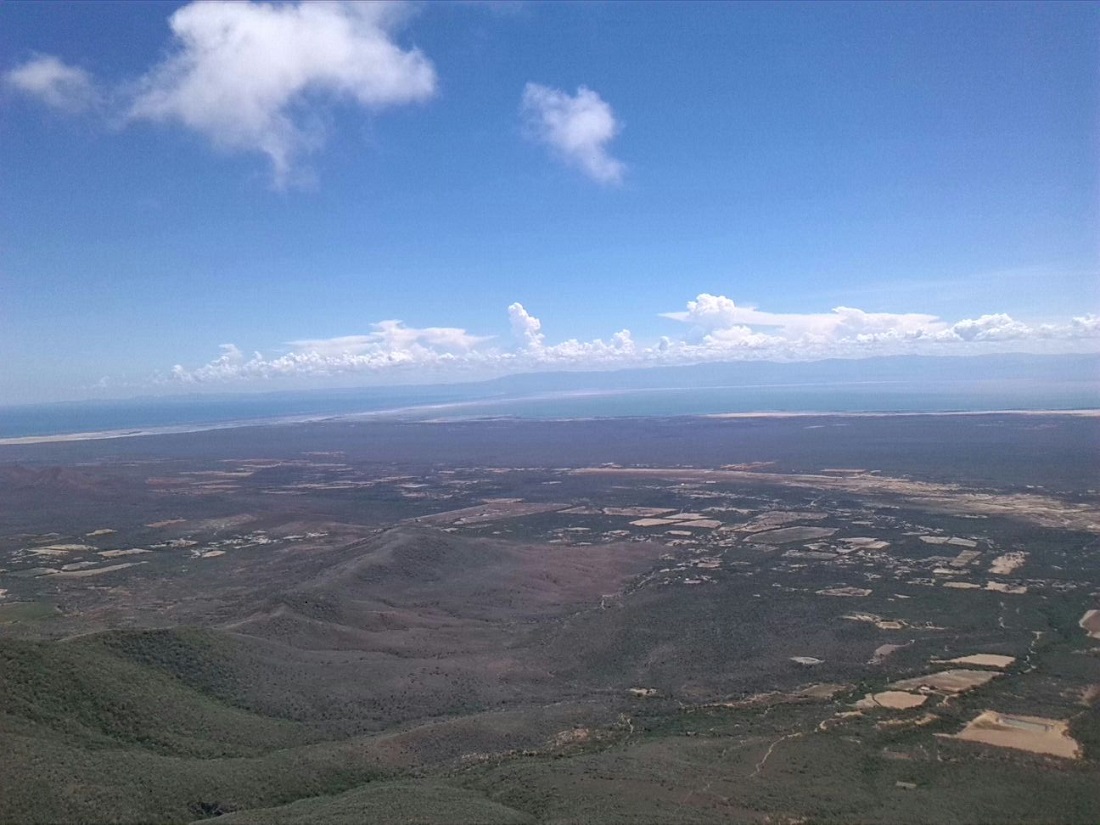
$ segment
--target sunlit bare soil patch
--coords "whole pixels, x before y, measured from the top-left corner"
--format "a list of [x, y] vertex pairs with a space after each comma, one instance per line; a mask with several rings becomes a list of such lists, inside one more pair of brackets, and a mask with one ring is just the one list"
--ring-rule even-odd
[[1004, 554], [993, 559], [989, 572], [990, 574], [1003, 576], [1010, 575], [1017, 569], [1025, 564], [1027, 559], [1027, 553], [1020, 551], [1015, 551]]
[[753, 541], [766, 544], [782, 544], [808, 541], [830, 536], [837, 532], [836, 528], [827, 528], [807, 526], [792, 527], [794, 526], [764, 532], [760, 532], [754, 535]]
[[126, 562], [92, 569], [64, 570], [52, 574], [52, 579], [81, 578], [85, 578], [97, 576], [135, 566], [145, 562]]
[[855, 703], [855, 707], [862, 710], [881, 708], [896, 710], [905, 710], [919, 707], [925, 703], [928, 697], [925, 695], [893, 690], [870, 694]]
[[1079, 626], [1086, 631], [1091, 638], [1100, 639], [1100, 610], [1095, 609], [1091, 609], [1084, 614], [1079, 623]]
[[892, 683], [889, 687], [896, 690], [912, 690], [927, 689], [949, 693], [962, 693], [984, 685], [1001, 674], [991, 671], [980, 671], [964, 669], [953, 669], [902, 680]]
[[1016, 661], [1015, 657], [1005, 655], [989, 654], [972, 654], [951, 659], [946, 661], [951, 664], [967, 665], [1003, 669], [1011, 665]]
[[563, 504], [528, 502], [517, 499], [507, 499], [486, 500], [484, 504], [411, 519], [417, 522], [431, 524], [473, 525], [555, 511], [566, 509], [569, 505]]
[[1078, 759], [1081, 755], [1080, 745], [1069, 735], [1067, 722], [1042, 717], [1002, 714], [995, 711], [985, 711], [973, 720], [959, 733], [950, 738], [1021, 750], [1070, 759]]
[[821, 589], [816, 591], [819, 595], [823, 595], [837, 597], [864, 597], [868, 596], [873, 592], [869, 589], [846, 586], [844, 587], [838, 587]]

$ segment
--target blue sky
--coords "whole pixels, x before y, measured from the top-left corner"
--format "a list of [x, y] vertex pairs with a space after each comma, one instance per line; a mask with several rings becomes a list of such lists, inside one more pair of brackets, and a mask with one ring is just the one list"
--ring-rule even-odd
[[63, 3], [0, 4], [0, 403], [205, 390], [235, 391], [473, 378], [538, 369], [590, 369], [750, 358], [784, 360], [915, 352], [952, 355], [991, 351], [1095, 351], [1100, 348], [1098, 254], [1100, 4], [693, 4], [605, 3], [372, 5]]

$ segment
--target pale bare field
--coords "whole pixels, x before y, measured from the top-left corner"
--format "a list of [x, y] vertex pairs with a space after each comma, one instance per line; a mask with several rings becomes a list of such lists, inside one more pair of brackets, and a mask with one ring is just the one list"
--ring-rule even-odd
[[40, 555], [55, 555], [76, 552], [81, 552], [96, 549], [90, 545], [71, 543], [73, 544], [55, 544], [44, 547], [32, 548], [30, 552]]
[[880, 663], [890, 656], [894, 652], [907, 646], [904, 644], [884, 644], [876, 648], [871, 659], [869, 660], [868, 664], [876, 664]]
[[949, 738], [975, 742], [1077, 760], [1081, 755], [1080, 745], [1068, 734], [1068, 722], [1040, 717], [1003, 714], [994, 711], [985, 711], [973, 720], [959, 733]]
[[854, 550], [876, 551], [888, 548], [891, 544], [887, 541], [871, 537], [850, 537], [838, 539], [839, 541], [848, 545]]
[[983, 685], [1002, 674], [991, 671], [980, 671], [964, 669], [953, 669], [901, 680], [887, 686], [896, 690], [916, 690], [924, 688], [949, 693], [962, 693]]
[[951, 664], [970, 665], [984, 667], [990, 667], [1003, 669], [1011, 665], [1016, 661], [1015, 657], [1005, 655], [989, 654], [972, 654], [947, 660], [946, 661]]
[[783, 544], [809, 541], [830, 536], [837, 532], [837, 528], [830, 528], [807, 526], [792, 526], [768, 531], [755, 533], [752, 541], [767, 544]]
[[974, 540], [954, 536], [948, 539], [947, 544], [957, 546], [968, 548], [975, 548], [978, 546], [978, 542]]
[[414, 518], [409, 521], [433, 524], [472, 525], [567, 509], [567, 504], [526, 502], [518, 499], [485, 500], [485, 504]]
[[604, 514], [614, 516], [641, 517], [656, 517], [675, 512], [673, 508], [662, 508], [635, 506], [629, 507], [605, 507], [600, 511]]
[[816, 683], [803, 686], [792, 692], [771, 691], [754, 694], [742, 699], [729, 701], [709, 702], [699, 706], [705, 708], [719, 707], [735, 709], [768, 707], [780, 704], [827, 701], [853, 688], [853, 685], [836, 683]]
[[899, 630], [908, 627], [915, 629], [934, 630], [942, 630], [943, 628], [930, 625], [914, 625], [899, 619], [886, 619], [876, 614], [861, 612], [855, 612], [846, 614], [841, 617], [846, 620], [853, 621], [865, 622], [873, 624], [879, 629], [886, 630]]
[[1092, 609], [1085, 613], [1079, 622], [1079, 626], [1092, 638], [1100, 639], [1100, 610], [1096, 609]]
[[901, 691], [889, 690], [883, 692], [868, 694], [862, 699], [855, 702], [855, 707], [862, 710], [881, 708], [897, 710], [905, 710], [919, 707], [927, 701], [928, 696]]
[[141, 548], [130, 548], [128, 549], [118, 549], [101, 551], [97, 554], [105, 558], [112, 558], [149, 553], [153, 551]]
[[52, 574], [51, 579], [78, 578], [85, 578], [97, 576], [123, 569], [135, 566], [145, 562], [127, 562], [91, 569], [85, 569], [69, 571], [60, 571]]
[[875, 614], [867, 613], [850, 613], [840, 617], [847, 620], [874, 623], [881, 621], [881, 617]]
[[99, 563], [95, 561], [83, 561], [81, 562], [70, 563], [64, 565], [60, 568], [62, 572], [66, 572], [94, 567]]
[[864, 597], [871, 594], [872, 590], [864, 588], [848, 587], [839, 587], [835, 588], [827, 588], [815, 591], [820, 595], [839, 597]]
[[999, 556], [992, 561], [989, 571], [991, 575], [1000, 575], [1005, 576], [1010, 575], [1017, 569], [1025, 564], [1027, 559], [1027, 552], [1015, 551]]
[[1007, 594], [1022, 595], [1028, 593], [1028, 587], [1025, 585], [1011, 585], [1001, 582], [988, 581], [984, 588], [989, 591], [1001, 592]]
[[826, 514], [819, 513], [779, 511], [765, 513], [757, 516], [736, 528], [738, 532], [755, 533], [770, 530], [799, 521], [814, 521], [826, 518]]
[[711, 519], [702, 518], [681, 522], [677, 522], [677, 526], [695, 529], [717, 529], [724, 524], [720, 521]]
[[974, 550], [965, 550], [961, 552], [949, 563], [951, 567], [962, 568], [968, 566], [978, 558], [980, 557], [980, 551]]

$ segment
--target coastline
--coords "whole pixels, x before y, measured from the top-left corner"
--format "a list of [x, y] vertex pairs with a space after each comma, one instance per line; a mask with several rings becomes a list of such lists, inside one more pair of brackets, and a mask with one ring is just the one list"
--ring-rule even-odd
[[[401, 417], [405, 415], [474, 406], [483, 402], [469, 401], [329, 415], [294, 416], [182, 425], [5, 437], [0, 437], [0, 447], [77, 442], [185, 434], [252, 427], [268, 427], [331, 422], [336, 423], [368, 419]], [[656, 418], [742, 419], [853, 418], [922, 417], [1028, 416], [1039, 417], [1058, 416], [1100, 418], [1100, 408], [1076, 409], [1002, 409], [946, 411], [760, 411], [650, 416]], [[402, 419], [418, 423], [433, 424], [514, 417], [497, 415], [468, 418], [426, 419]], [[592, 420], [592, 415], [537, 419], [546, 421]], [[646, 416], [598, 416], [602, 418], [637, 418]]]
[[1100, 417], [1100, 409], [1088, 408], [1079, 409], [1036, 409], [1032, 410], [1008, 409], [941, 411], [859, 411], [837, 412], [742, 412], [703, 414], [695, 417], [723, 419], [765, 417], [776, 418], [821, 417], [888, 417], [911, 416], [915, 417], [1008, 415], [1019, 416], [1059, 416]]

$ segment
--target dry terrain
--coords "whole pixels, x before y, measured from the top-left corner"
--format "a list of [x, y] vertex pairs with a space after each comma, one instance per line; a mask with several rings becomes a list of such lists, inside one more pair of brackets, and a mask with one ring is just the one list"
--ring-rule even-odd
[[1100, 806], [1100, 526], [1095, 417], [960, 417], [956, 420], [768, 419], [304, 425], [129, 439], [0, 447], [0, 796], [0, 822], [515, 822], [1093, 823]]

